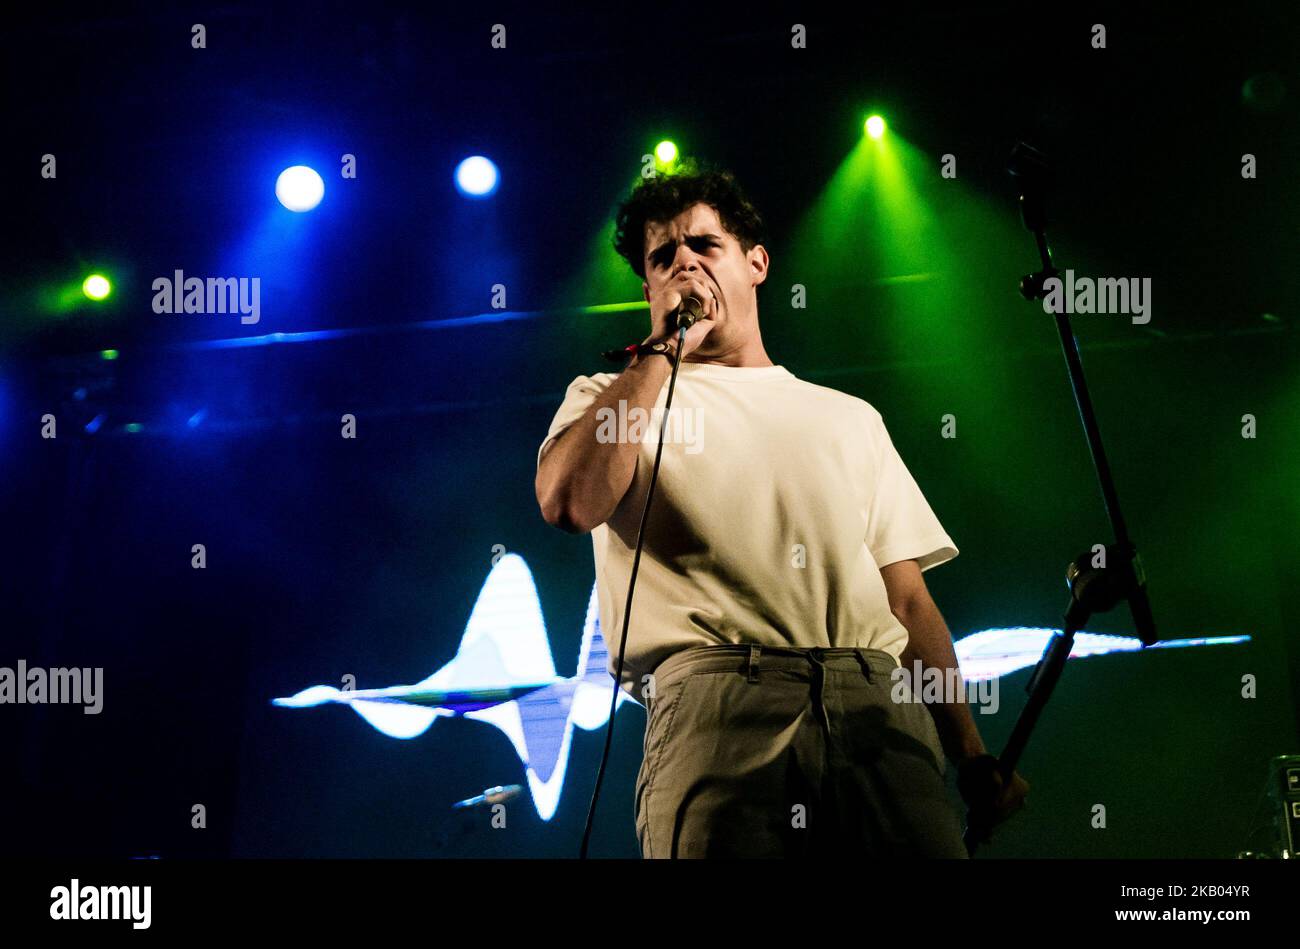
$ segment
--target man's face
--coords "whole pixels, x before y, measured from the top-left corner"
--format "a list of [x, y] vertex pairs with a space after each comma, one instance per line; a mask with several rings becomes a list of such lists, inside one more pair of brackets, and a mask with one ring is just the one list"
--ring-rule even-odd
[[700, 347], [701, 351], [720, 352], [739, 347], [757, 330], [758, 322], [755, 288], [766, 279], [768, 256], [761, 244], [743, 252], [738, 240], [723, 228], [716, 210], [704, 203], [697, 203], [668, 222], [647, 222], [645, 229], [645, 281], [642, 289], [647, 301], [682, 272], [688, 272], [711, 289], [716, 299], [716, 308], [711, 317], [717, 324]]

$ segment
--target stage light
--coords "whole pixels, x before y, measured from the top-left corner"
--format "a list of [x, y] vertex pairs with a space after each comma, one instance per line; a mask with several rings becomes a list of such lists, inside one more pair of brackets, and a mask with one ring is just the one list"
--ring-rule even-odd
[[87, 276], [83, 282], [82, 289], [85, 296], [93, 300], [100, 301], [105, 299], [111, 294], [112, 288], [110, 281], [104, 275], [96, 273]]
[[324, 182], [320, 175], [310, 167], [298, 165], [287, 168], [281, 172], [277, 179], [275, 189], [277, 198], [284, 207], [295, 212], [306, 212], [316, 207], [324, 196]]
[[865, 122], [864, 129], [867, 135], [874, 140], [879, 140], [883, 135], [886, 129], [886, 124], [884, 118], [878, 115], [872, 115]]
[[456, 168], [454, 177], [456, 185], [462, 194], [474, 198], [486, 197], [494, 193], [499, 182], [498, 170], [494, 163], [484, 156], [473, 156], [463, 160]]
[[1286, 87], [1280, 75], [1275, 72], [1264, 72], [1251, 77], [1243, 83], [1242, 98], [1247, 107], [1259, 113], [1273, 112], [1280, 107], [1286, 97]]
[[104, 349], [100, 354], [102, 359], [108, 361], [116, 360], [120, 353], [115, 349]]
[[678, 150], [676, 144], [669, 140], [664, 140], [657, 145], [655, 151], [655, 155], [659, 163], [666, 165], [670, 164], [676, 160], [678, 156]]

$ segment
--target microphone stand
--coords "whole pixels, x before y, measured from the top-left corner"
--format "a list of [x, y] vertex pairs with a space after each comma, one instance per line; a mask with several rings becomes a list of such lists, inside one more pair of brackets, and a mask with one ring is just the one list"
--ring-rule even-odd
[[[1072, 598], [1066, 610], [1062, 632], [1053, 636], [1026, 687], [1029, 697], [995, 766], [1004, 787], [1008, 786], [1039, 717], [1053, 691], [1071, 651], [1075, 635], [1094, 613], [1107, 612], [1123, 600], [1128, 602], [1137, 633], [1145, 647], [1158, 642], [1140, 557], [1128, 534], [1084, 374], [1076, 340], [1062, 302], [1053, 313], [1076, 402], [1116, 542], [1105, 546], [1100, 557], [1091, 550], [1073, 559], [1065, 571]], [[1051, 176], [1050, 164], [1042, 153], [1021, 141], [1013, 148], [1006, 170], [1016, 180], [1022, 222], [1034, 235], [1042, 269], [1021, 278], [1019, 291], [1028, 301], [1046, 298], [1045, 281], [1061, 274], [1055, 266], [1046, 237], [1046, 196]], [[989, 828], [968, 816], [963, 838], [969, 855], [973, 855], [980, 839]]]

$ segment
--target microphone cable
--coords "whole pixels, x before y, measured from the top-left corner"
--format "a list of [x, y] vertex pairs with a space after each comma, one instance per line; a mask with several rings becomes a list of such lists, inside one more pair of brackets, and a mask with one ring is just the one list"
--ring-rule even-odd
[[608, 717], [604, 747], [589, 808], [580, 849], [579, 859], [586, 860], [596, 807], [612, 743], [612, 732], [619, 695], [635, 584], [642, 552], [645, 530], [656, 486], [664, 441], [664, 432], [667, 427], [678, 370], [681, 362], [687, 328], [696, 320], [688, 317], [679, 320], [678, 344], [668, 387], [655, 457], [638, 531], [626, 602], [611, 704]]

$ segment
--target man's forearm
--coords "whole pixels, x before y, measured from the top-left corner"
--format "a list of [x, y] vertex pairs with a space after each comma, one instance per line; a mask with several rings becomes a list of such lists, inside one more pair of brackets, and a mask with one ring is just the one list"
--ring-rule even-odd
[[[910, 675], [916, 660], [920, 659], [923, 669], [936, 669], [946, 684], [950, 676], [949, 670], [957, 670], [955, 678], [959, 686], [956, 694], [942, 694], [942, 701], [929, 706], [946, 755], [956, 763], [986, 751], [970, 709], [950, 633], [940, 612], [930, 597], [924, 596], [913, 606], [897, 616], [909, 633], [909, 642], [899, 660]], [[914, 683], [914, 689], [919, 690], [921, 683]]]
[[625, 402], [627, 413], [638, 407], [649, 413], [670, 373], [672, 363], [661, 354], [636, 358], [593, 403], [579, 420], [561, 435], [547, 451], [539, 467], [535, 488], [546, 521], [570, 531], [585, 533], [607, 520], [630, 485], [635, 471], [640, 442], [602, 442], [597, 436], [601, 410], [608, 409], [619, 415], [619, 402]]

